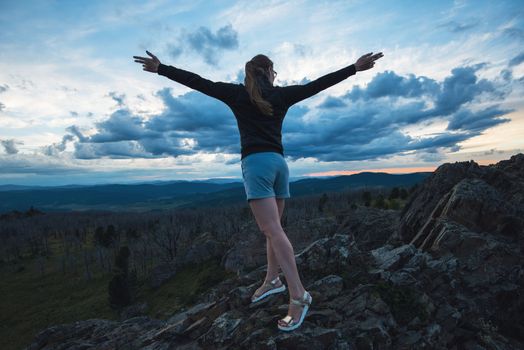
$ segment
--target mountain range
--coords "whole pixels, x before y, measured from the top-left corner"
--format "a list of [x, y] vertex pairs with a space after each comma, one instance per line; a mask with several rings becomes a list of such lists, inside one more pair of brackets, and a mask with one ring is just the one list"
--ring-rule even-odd
[[[181, 180], [162, 182], [158, 181], [154, 182], [135, 184], [73, 185], [53, 187], [4, 185], [0, 186], [0, 212], [5, 212], [13, 210], [26, 210], [32, 206], [40, 210], [50, 211], [93, 210], [128, 211], [156, 211], [177, 208], [200, 207], [232, 204], [247, 200], [242, 180], [228, 179], [210, 179], [206, 180], [189, 181]], [[410, 187], [418, 183], [431, 174], [430, 172], [423, 172], [407, 174], [395, 174], [365, 172], [353, 175], [335, 176], [325, 178], [304, 178], [290, 182], [291, 197], [316, 194], [326, 192], [335, 192], [366, 187]]]

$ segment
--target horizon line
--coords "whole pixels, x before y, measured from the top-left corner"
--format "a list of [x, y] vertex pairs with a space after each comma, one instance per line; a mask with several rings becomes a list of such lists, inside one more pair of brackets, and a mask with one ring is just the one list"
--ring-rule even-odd
[[[385, 168], [350, 170], [338, 170], [322, 172], [308, 173], [303, 175], [289, 177], [294, 179], [317, 177], [330, 177], [348, 175], [352, 175], [369, 172], [374, 173], [401, 174], [408, 174], [422, 172], [434, 172], [439, 166], [423, 167]], [[226, 177], [217, 177], [189, 179], [153, 180], [146, 182], [142, 181], [128, 182], [110, 182], [85, 184], [73, 183], [58, 185], [33, 185], [11, 184], [10, 183], [4, 184], [0, 184], [0, 186], [17, 186], [40, 187], [50, 187], [73, 186], [75, 185], [80, 186], [114, 185], [122, 184], [123, 185], [144, 184], [156, 182], [183, 181], [203, 181], [215, 179], [221, 179], [242, 180], [241, 177], [224, 176]], [[478, 164], [484, 166], [495, 164], [499, 161], [495, 160], [473, 160]]]
[[[434, 172], [439, 166], [450, 162], [446, 162], [441, 164], [437, 166], [423, 167], [409, 167], [387, 168], [370, 169], [348, 170], [339, 170], [322, 172], [310, 173], [303, 175], [306, 176], [314, 177], [321, 176], [331, 176], [352, 175], [361, 173], [366, 172], [376, 172], [392, 174], [407, 174], [421, 172]], [[499, 161], [493, 160], [472, 160], [479, 165], [485, 166], [497, 163]]]

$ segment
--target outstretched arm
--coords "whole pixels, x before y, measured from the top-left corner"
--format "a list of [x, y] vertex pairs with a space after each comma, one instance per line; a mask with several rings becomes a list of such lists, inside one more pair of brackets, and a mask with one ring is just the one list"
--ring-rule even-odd
[[219, 82], [215, 82], [201, 77], [197, 74], [174, 67], [162, 64], [158, 58], [148, 51], [145, 52], [153, 58], [134, 56], [136, 62], [143, 64], [143, 70], [165, 76], [168, 78], [207, 95], [218, 99], [226, 103], [234, 97], [238, 87], [234, 84]]
[[356, 74], [356, 72], [369, 69], [373, 67], [376, 60], [383, 56], [382, 52], [372, 55], [372, 52], [362, 56], [353, 64], [334, 72], [330, 73], [319, 78], [304, 85], [295, 85], [282, 88], [283, 98], [288, 104], [290, 106], [314, 95], [325, 89], [338, 83], [352, 75]]

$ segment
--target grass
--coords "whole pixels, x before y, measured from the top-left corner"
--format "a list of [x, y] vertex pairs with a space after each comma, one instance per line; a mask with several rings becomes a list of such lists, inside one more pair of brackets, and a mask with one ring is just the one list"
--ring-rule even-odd
[[[41, 276], [35, 259], [25, 258], [19, 265], [26, 267], [18, 273], [4, 265], [0, 267], [0, 277], [2, 281], [0, 285], [0, 339], [2, 339], [2, 350], [19, 349], [27, 347], [39, 332], [53, 325], [95, 318], [119, 320], [118, 312], [110, 308], [108, 301], [108, 285], [112, 275], [94, 271], [92, 280], [87, 282], [82, 275], [83, 271], [80, 267], [78, 273], [70, 272], [63, 274], [60, 269], [60, 257], [57, 253], [58, 247], [54, 246], [52, 257], [47, 258], [45, 276]], [[174, 278], [156, 290], [150, 289], [146, 281], [139, 281], [135, 303], [147, 302], [149, 309], [148, 316], [155, 318], [167, 318], [181, 308], [192, 304], [200, 294], [222, 280], [235, 274], [224, 272], [216, 259], [212, 259], [201, 264], [188, 266], [178, 271]]]
[[0, 324], [4, 325], [0, 330], [0, 337], [3, 341], [3, 349], [20, 349], [29, 345], [34, 336], [40, 331], [52, 325], [62, 323], [68, 323], [83, 319], [96, 318], [117, 319], [116, 313], [109, 308], [107, 301], [107, 286], [110, 276], [94, 276], [93, 280], [89, 283], [73, 274], [51, 273], [42, 278], [36, 269], [26, 267], [34, 264], [28, 263], [23, 271], [14, 273], [1, 269], [0, 276], [3, 282], [0, 286], [0, 293], [3, 297], [1, 303]]
[[140, 288], [139, 299], [148, 301], [149, 309], [148, 314], [152, 317], [160, 319], [165, 319], [174, 314], [182, 308], [194, 304], [199, 295], [218, 283], [228, 278], [236, 276], [237, 274], [225, 271], [220, 267], [218, 259], [211, 259], [199, 265], [189, 265], [178, 271], [174, 278], [164, 284], [156, 290], [152, 290], [149, 288]]

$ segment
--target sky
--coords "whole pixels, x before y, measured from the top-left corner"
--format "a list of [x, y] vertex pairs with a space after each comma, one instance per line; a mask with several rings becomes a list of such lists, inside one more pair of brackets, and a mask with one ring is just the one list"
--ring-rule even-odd
[[366, 52], [384, 53], [371, 70], [362, 71], [290, 108], [282, 125], [282, 143], [291, 178], [351, 174], [366, 171], [401, 173], [432, 171], [442, 163], [473, 160], [485, 166], [524, 151], [524, 7], [522, 1], [350, 1], [201, 1], [197, 0], [103, 1], [0, 1], [0, 184], [47, 186], [225, 178], [241, 179], [239, 130], [232, 111], [221, 102], [160, 75], [145, 71], [131, 56], [147, 56], [145, 49], [156, 55], [162, 63], [191, 71], [213, 81], [243, 83], [245, 63], [259, 52], [270, 57], [278, 74], [274, 85], [303, 84], [351, 64]]

